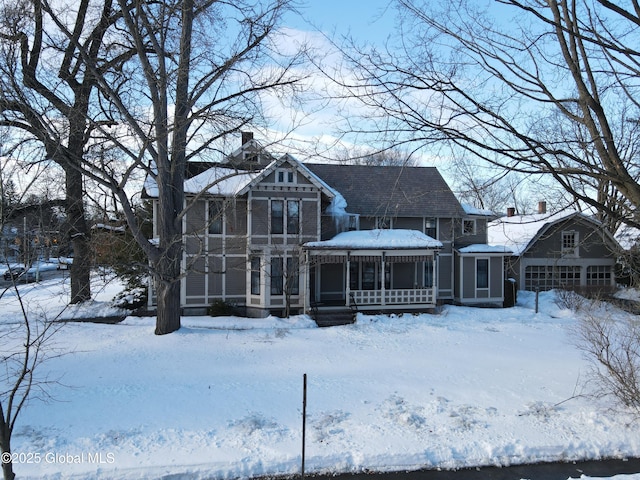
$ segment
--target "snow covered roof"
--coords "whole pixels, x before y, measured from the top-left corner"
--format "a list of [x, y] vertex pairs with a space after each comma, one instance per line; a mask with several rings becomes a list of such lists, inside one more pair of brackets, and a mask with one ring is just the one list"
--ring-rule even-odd
[[[341, 199], [337, 204], [340, 208], [344, 208], [344, 201], [339, 193], [328, 185], [319, 177], [305, 166], [290, 155], [285, 155], [277, 160], [273, 160], [270, 164], [261, 169], [251, 170], [244, 170], [223, 166], [213, 166], [192, 177], [185, 180], [184, 187], [186, 194], [196, 194], [206, 192], [213, 195], [224, 196], [233, 196], [245, 194], [250, 188], [285, 162], [291, 163], [306, 177], [326, 194], [331, 199]], [[156, 182], [151, 176], [146, 176], [144, 184], [145, 193], [150, 197], [158, 197], [158, 190]]]
[[440, 248], [443, 246], [441, 242], [432, 238], [417, 230], [397, 229], [376, 229], [370, 230], [349, 231], [341, 233], [329, 240], [314, 242], [309, 242], [305, 244], [305, 248], [342, 249], [378, 249], [382, 250], [411, 249], [431, 249]]
[[473, 244], [459, 249], [457, 250], [461, 253], [488, 253], [486, 254], [495, 253], [502, 254], [506, 253], [509, 254], [514, 252], [508, 247], [500, 245], [477, 244]]
[[488, 223], [487, 230], [488, 244], [504, 246], [510, 249], [516, 257], [523, 254], [534, 238], [547, 226], [575, 216], [588, 221], [596, 223], [595, 220], [580, 212], [571, 210], [566, 210], [553, 214], [543, 213], [524, 215], [505, 216]]
[[[185, 180], [184, 187], [186, 194], [196, 194], [206, 191], [210, 194], [224, 196], [234, 196], [253, 180], [261, 172], [249, 171], [251, 172], [241, 171], [226, 167], [212, 167], [197, 175], [189, 179]], [[148, 176], [145, 181], [145, 190], [150, 197], [158, 197], [158, 189], [155, 180]]]
[[494, 216], [495, 214], [494, 212], [486, 209], [481, 209], [469, 204], [461, 204], [463, 209], [467, 215], [484, 216]]

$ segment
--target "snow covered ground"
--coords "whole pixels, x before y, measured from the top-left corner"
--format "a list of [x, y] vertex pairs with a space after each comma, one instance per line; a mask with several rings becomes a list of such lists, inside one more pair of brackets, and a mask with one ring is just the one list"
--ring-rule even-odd
[[[33, 397], [20, 417], [13, 436], [14, 468], [20, 478], [73, 479], [230, 478], [299, 473], [301, 460], [303, 373], [308, 375], [306, 472], [343, 472], [520, 464], [530, 462], [640, 456], [640, 431], [628, 415], [579, 394], [588, 393], [587, 364], [571, 341], [576, 315], [555, 305], [553, 292], [540, 295], [540, 313], [534, 313], [534, 295], [520, 291], [517, 306], [509, 309], [480, 309], [448, 306], [438, 315], [360, 316], [354, 325], [321, 329], [306, 317], [261, 319], [185, 317], [180, 331], [161, 337], [153, 335], [154, 319], [130, 317], [118, 325], [65, 323], [52, 339], [50, 351], [55, 354], [38, 368], [39, 375], [58, 382], [47, 386], [48, 401]], [[108, 303], [122, 286], [105, 276], [95, 275], [96, 300], [79, 308], [65, 308], [69, 284], [56, 278], [20, 287], [32, 318], [104, 316], [118, 313]], [[7, 333], [22, 321], [15, 293], [6, 290], [0, 299], [0, 345], [3, 354], [15, 346], [16, 337]]]

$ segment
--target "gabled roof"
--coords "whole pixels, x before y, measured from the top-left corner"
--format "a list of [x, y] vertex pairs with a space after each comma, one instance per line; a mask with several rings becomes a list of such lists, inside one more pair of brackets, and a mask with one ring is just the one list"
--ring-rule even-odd
[[365, 216], [413, 216], [417, 217], [426, 216], [445, 218], [464, 217], [464, 210], [436, 167], [371, 166], [361, 165], [316, 164], [306, 163], [306, 167], [343, 196], [347, 204], [346, 210], [351, 213], [355, 213]]
[[[565, 210], [554, 214], [542, 213], [537, 214], [505, 216], [490, 222], [487, 227], [488, 243], [494, 245], [501, 245], [510, 249], [516, 257], [525, 253], [550, 227], [564, 221], [573, 219], [591, 224], [595, 228], [603, 230], [602, 224], [592, 217], [577, 211]], [[612, 244], [616, 243], [611, 235], [605, 232]]]
[[[320, 189], [331, 199], [339, 195], [304, 165], [289, 155], [285, 155], [259, 170], [244, 170], [230, 167], [226, 164], [214, 166], [192, 177], [185, 180], [184, 185], [185, 194], [196, 194], [204, 192], [218, 196], [235, 196], [244, 194], [275, 170], [287, 162], [294, 166], [313, 184]], [[147, 176], [144, 183], [144, 188], [147, 195], [152, 198], [158, 196], [158, 187], [153, 177]]]
[[336, 195], [336, 192], [332, 189], [315, 174], [311, 171], [303, 164], [299, 162], [292, 156], [287, 154], [272, 162], [262, 170], [246, 185], [237, 194], [242, 194], [246, 193], [255, 185], [261, 182], [265, 178], [285, 163], [289, 163], [297, 169], [299, 173], [301, 173], [313, 184], [329, 197], [333, 199]]

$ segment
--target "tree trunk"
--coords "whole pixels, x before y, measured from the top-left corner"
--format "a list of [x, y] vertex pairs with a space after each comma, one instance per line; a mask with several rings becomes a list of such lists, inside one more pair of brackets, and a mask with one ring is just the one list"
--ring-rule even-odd
[[[5, 455], [10, 454], [11, 450], [10, 441], [11, 437], [11, 433], [3, 412], [2, 406], [0, 403], [0, 452]], [[1, 460], [4, 480], [15, 480], [15, 474], [13, 470], [11, 461], [6, 462]]]
[[180, 320], [181, 309], [180, 304], [180, 280], [169, 282], [160, 280], [157, 284], [157, 316], [155, 334], [162, 335], [171, 333], [179, 329], [181, 325]]
[[66, 211], [69, 237], [73, 249], [74, 257], [70, 268], [71, 290], [70, 304], [77, 304], [91, 299], [90, 274], [91, 265], [90, 234], [86, 220], [83, 200], [83, 180], [81, 170], [71, 167], [65, 167], [66, 181]]
[[157, 306], [157, 316], [155, 334], [162, 335], [171, 333], [179, 329], [181, 325], [180, 321], [181, 309], [180, 278], [181, 242], [177, 242], [165, 250], [165, 254], [160, 257], [154, 268], [156, 272]]
[[[152, 261], [152, 268], [155, 273], [155, 281], [157, 293], [157, 316], [155, 334], [162, 335], [174, 332], [180, 328], [181, 301], [180, 289], [182, 249], [182, 235], [181, 220], [175, 220], [175, 213], [174, 202], [179, 205], [183, 202], [176, 202], [172, 195], [159, 202], [158, 228], [160, 243], [159, 256]], [[182, 189], [177, 188], [176, 196], [180, 197]]]

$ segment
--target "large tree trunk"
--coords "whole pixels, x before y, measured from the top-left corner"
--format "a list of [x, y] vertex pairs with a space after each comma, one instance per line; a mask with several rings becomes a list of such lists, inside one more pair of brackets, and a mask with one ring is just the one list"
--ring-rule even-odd
[[158, 232], [160, 243], [158, 256], [152, 260], [152, 268], [154, 272], [157, 295], [157, 316], [155, 334], [160, 335], [171, 333], [180, 328], [181, 298], [180, 291], [182, 248], [182, 221], [176, 218], [176, 212], [180, 210], [175, 205], [182, 205], [184, 196], [183, 191], [183, 183], [173, 183], [177, 187], [171, 191], [172, 195], [165, 195], [158, 203]]
[[160, 335], [171, 333], [179, 329], [181, 325], [180, 320], [181, 311], [180, 276], [181, 243], [178, 242], [165, 250], [165, 252], [154, 267], [156, 271], [157, 307], [157, 316], [155, 334]]
[[162, 335], [171, 333], [179, 329], [181, 325], [180, 318], [181, 311], [180, 300], [180, 281], [169, 282], [161, 280], [157, 282], [157, 316], [155, 332], [156, 335]]
[[83, 199], [83, 178], [79, 169], [71, 167], [65, 167], [66, 179], [66, 210], [69, 239], [73, 248], [74, 256], [70, 271], [71, 285], [71, 291], [70, 304], [77, 304], [91, 299], [90, 274], [91, 265], [90, 232], [86, 220]]

